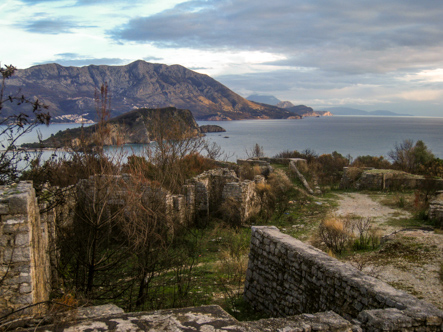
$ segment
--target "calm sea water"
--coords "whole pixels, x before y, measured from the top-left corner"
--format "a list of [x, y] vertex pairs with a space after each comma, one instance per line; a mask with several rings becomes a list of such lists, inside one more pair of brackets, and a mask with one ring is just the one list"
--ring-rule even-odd
[[227, 152], [238, 158], [246, 156], [245, 150], [250, 149], [257, 143], [262, 146], [266, 155], [271, 156], [285, 150], [296, 150], [301, 151], [309, 148], [320, 154], [336, 151], [344, 155], [350, 154], [354, 158], [360, 155], [386, 156], [389, 151], [394, 147], [395, 143], [399, 143], [406, 139], [423, 140], [438, 158], [443, 158], [443, 118], [417, 117], [380, 117], [334, 116], [333, 117], [307, 118], [300, 120], [258, 120], [207, 122], [200, 121], [199, 124], [217, 124], [226, 129], [227, 133], [211, 133], [207, 135], [209, 139], [217, 143]]
[[[285, 150], [298, 150], [311, 149], [320, 154], [336, 151], [344, 155], [350, 155], [355, 158], [360, 155], [386, 156], [389, 151], [394, 147], [395, 143], [399, 143], [406, 139], [423, 140], [438, 158], [443, 158], [443, 118], [419, 117], [370, 117], [332, 116], [334, 117], [306, 118], [299, 120], [253, 120], [208, 122], [210, 121], [198, 121], [199, 125], [208, 124], [220, 125], [228, 131], [221, 133], [210, 133], [206, 135], [208, 139], [219, 144], [232, 160], [245, 157], [247, 148], [249, 150], [257, 143], [262, 146], [266, 155], [271, 156]], [[48, 127], [43, 126], [39, 128], [44, 139], [52, 134], [64, 129], [80, 126], [75, 124], [53, 124]], [[38, 136], [35, 132], [21, 139], [20, 143], [36, 141]], [[142, 146], [132, 145], [130, 149], [140, 150]]]

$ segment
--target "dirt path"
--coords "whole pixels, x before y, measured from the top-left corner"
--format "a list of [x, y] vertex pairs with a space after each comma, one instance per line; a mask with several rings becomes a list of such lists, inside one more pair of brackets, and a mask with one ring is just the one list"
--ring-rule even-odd
[[424, 230], [402, 230], [402, 227], [389, 225], [389, 221], [393, 219], [412, 218], [409, 212], [399, 209], [394, 209], [380, 204], [367, 195], [358, 193], [351, 193], [339, 195], [339, 206], [335, 213], [340, 216], [353, 215], [370, 218], [381, 231], [384, 236], [398, 230], [396, 234], [390, 236], [388, 242], [377, 251], [368, 253], [364, 253], [351, 257], [349, 262], [363, 271], [415, 296], [428, 302], [432, 303], [443, 310], [443, 285], [440, 273], [443, 260], [443, 235]]
[[378, 202], [375, 201], [365, 194], [356, 193], [340, 194], [339, 206], [335, 213], [340, 216], [353, 215], [371, 219], [383, 233], [383, 235], [390, 234], [399, 228], [397, 227], [393, 227], [386, 224], [390, 219], [412, 218], [409, 212], [399, 209], [395, 209], [382, 205]]

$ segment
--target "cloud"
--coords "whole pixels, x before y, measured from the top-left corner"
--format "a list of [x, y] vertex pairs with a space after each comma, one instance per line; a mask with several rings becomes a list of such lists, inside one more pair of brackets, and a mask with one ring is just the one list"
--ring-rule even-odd
[[428, 82], [439, 83], [443, 83], [443, 68], [439, 68], [435, 69], [429, 70], [424, 70], [414, 74], [410, 74], [406, 75], [403, 79], [407, 81]]
[[162, 58], [161, 58], [153, 56], [149, 56], [145, 57], [142, 59], [148, 62], [155, 61], [160, 61], [164, 59]]
[[109, 35], [116, 40], [153, 44], [160, 47], [178, 47], [217, 50], [233, 49], [240, 50], [257, 50], [285, 55], [290, 65], [313, 67], [333, 71], [358, 74], [363, 73], [378, 73], [394, 71], [407, 67], [425, 66], [436, 63], [443, 63], [441, 56], [443, 49], [443, 3], [434, 1], [426, 3], [408, 0], [392, 0], [388, 2], [380, 0], [365, 0], [353, 2], [342, 0], [301, 0], [297, 1], [277, 0], [270, 1], [228, 0], [195, 0], [180, 4], [171, 9], [151, 16], [133, 18], [123, 25], [112, 30]]
[[437, 100], [442, 98], [443, 94], [443, 92], [439, 90], [419, 90], [415, 91], [412, 91], [404, 92], [399, 95], [400, 98], [412, 101], [432, 101]]
[[41, 3], [49, 2], [53, 2], [55, 3], [61, 1], [59, 0], [19, 0], [23, 3], [24, 3], [28, 4], [33, 5]]
[[51, 34], [55, 35], [62, 33], [73, 33], [72, 29], [83, 28], [87, 26], [80, 25], [68, 18], [64, 17], [65, 18], [49, 18], [34, 20], [24, 25], [24, 27], [21, 23], [19, 27], [23, 27], [27, 31], [32, 33]]
[[130, 61], [126, 59], [114, 58], [97, 58], [86, 56], [81, 55], [76, 53], [60, 53], [55, 55], [57, 57], [53, 60], [39, 63], [35, 63], [35, 65], [39, 64], [52, 63], [57, 63], [64, 66], [78, 66], [99, 65], [121, 65], [125, 64]]

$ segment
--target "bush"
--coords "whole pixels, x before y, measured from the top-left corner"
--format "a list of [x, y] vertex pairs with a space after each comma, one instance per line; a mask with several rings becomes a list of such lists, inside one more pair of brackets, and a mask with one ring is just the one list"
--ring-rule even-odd
[[254, 179], [256, 175], [260, 175], [263, 173], [262, 172], [259, 166], [252, 166], [248, 164], [243, 164], [245, 165], [240, 166], [238, 170], [238, 177], [242, 180], [254, 180]]
[[318, 157], [316, 161], [316, 167], [314, 168], [318, 178], [320, 184], [325, 185], [330, 185], [337, 184], [341, 179], [343, 172], [343, 168], [349, 166], [349, 159], [343, 156], [335, 151], [331, 154], [325, 154]]
[[368, 155], [364, 156], [359, 156], [353, 161], [351, 165], [354, 167], [372, 167], [378, 169], [388, 169], [392, 168], [392, 167], [391, 163], [382, 156], [377, 157], [373, 156]]
[[329, 250], [337, 254], [341, 254], [346, 249], [348, 245], [354, 250], [359, 250], [376, 249], [380, 244], [380, 234], [378, 229], [372, 227], [370, 218], [352, 217], [346, 217], [342, 218], [336, 217], [331, 217], [326, 219], [320, 224], [318, 234], [321, 239]]
[[328, 249], [332, 250], [334, 253], [341, 254], [349, 240], [352, 235], [350, 231], [348, 222], [346, 220], [335, 217], [331, 217], [322, 221], [319, 227], [319, 233], [320, 239], [324, 242]]
[[433, 153], [427, 147], [423, 141], [419, 140], [414, 145], [414, 141], [410, 140], [404, 140], [401, 144], [396, 143], [394, 149], [389, 152], [388, 155], [393, 161], [394, 168], [411, 173], [416, 173], [420, 170], [421, 166], [431, 162], [434, 158]]

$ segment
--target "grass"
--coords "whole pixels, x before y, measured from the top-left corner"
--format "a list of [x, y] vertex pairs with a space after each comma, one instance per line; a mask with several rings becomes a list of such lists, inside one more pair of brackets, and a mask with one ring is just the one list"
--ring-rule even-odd
[[424, 220], [417, 219], [413, 217], [411, 218], [396, 218], [394, 217], [385, 222], [385, 224], [393, 227], [406, 228], [417, 228], [422, 227], [426, 225], [423, 221]]

